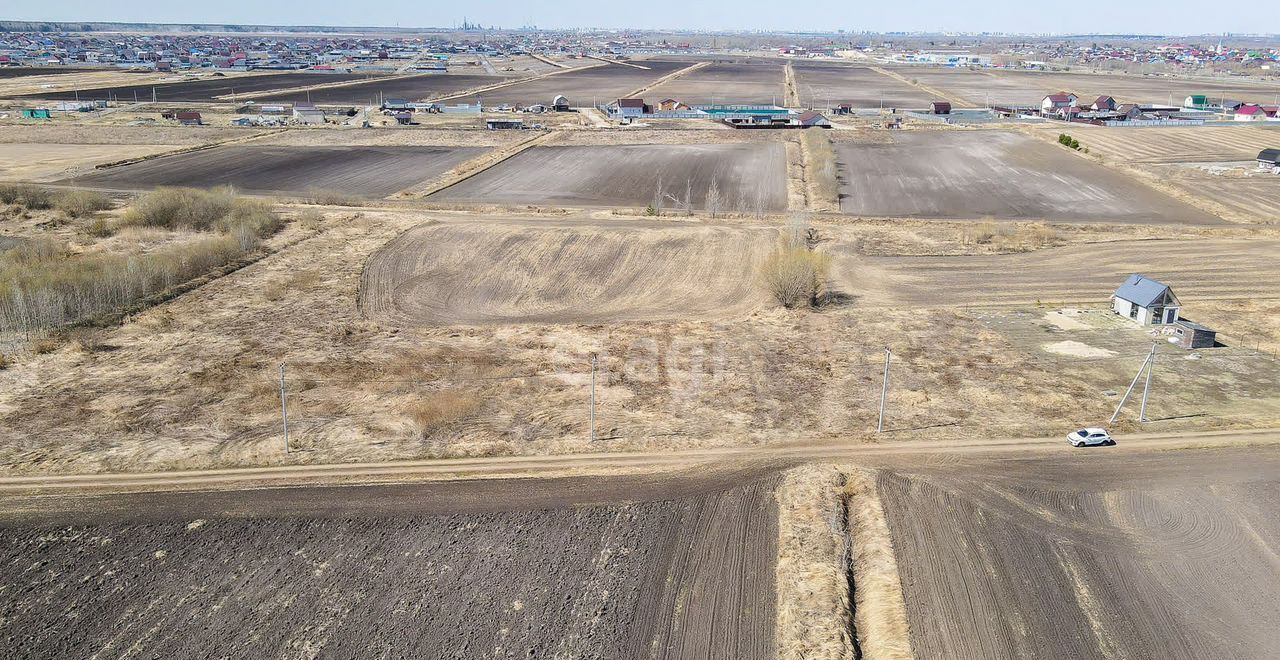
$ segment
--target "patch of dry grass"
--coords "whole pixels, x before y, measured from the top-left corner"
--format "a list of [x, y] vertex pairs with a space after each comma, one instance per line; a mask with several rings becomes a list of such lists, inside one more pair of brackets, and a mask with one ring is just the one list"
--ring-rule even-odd
[[416, 433], [422, 440], [429, 440], [456, 424], [474, 415], [479, 411], [481, 402], [479, 397], [473, 393], [454, 389], [430, 393], [417, 400], [408, 407], [407, 413], [413, 424]]
[[848, 525], [852, 539], [852, 558], [855, 588], [854, 620], [863, 660], [913, 660], [903, 594], [889, 529], [875, 484], [875, 473], [866, 470], [846, 469], [846, 483], [844, 494], [847, 499]]
[[100, 192], [87, 190], [69, 190], [56, 195], [53, 202], [53, 206], [67, 217], [73, 219], [91, 217], [98, 212], [107, 210], [113, 207], [113, 202], [108, 196]]
[[961, 241], [963, 245], [987, 246], [999, 252], [1024, 252], [1062, 244], [1056, 228], [1044, 223], [999, 223], [989, 220], [964, 227]]
[[845, 477], [831, 466], [807, 466], [788, 471], [777, 490], [779, 542], [776, 569], [777, 603], [776, 643], [780, 660], [841, 660], [853, 657], [848, 579], [847, 533], [841, 493]]
[[810, 129], [802, 132], [801, 137], [804, 159], [804, 171], [810, 210], [828, 212], [839, 211], [839, 182], [836, 155], [831, 141], [825, 131], [817, 129]]

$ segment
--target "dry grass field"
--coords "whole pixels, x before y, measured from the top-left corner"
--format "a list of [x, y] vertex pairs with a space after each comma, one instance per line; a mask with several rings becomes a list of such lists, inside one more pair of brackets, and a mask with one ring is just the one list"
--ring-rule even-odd
[[734, 104], [779, 105], [784, 104], [784, 63], [776, 61], [762, 61], [739, 60], [735, 61], [718, 61], [671, 81], [656, 86], [646, 93], [651, 103], [670, 98], [689, 104]]
[[103, 170], [77, 178], [74, 183], [91, 187], [129, 190], [168, 186], [208, 187], [228, 184], [252, 193], [305, 194], [317, 189], [358, 197], [383, 197], [439, 174], [481, 153], [481, 148], [453, 147], [285, 147], [247, 145], [219, 147], [215, 149], [171, 156]]
[[488, 75], [480, 72], [461, 74], [423, 74], [371, 80], [367, 82], [312, 90], [272, 94], [263, 100], [292, 103], [309, 100], [314, 103], [327, 104], [348, 104], [356, 106], [380, 105], [383, 99], [402, 99], [412, 101], [424, 101], [481, 87], [517, 80], [528, 77], [527, 73], [506, 73], [498, 75]]
[[903, 217], [1034, 219], [1073, 221], [1214, 224], [1222, 220], [1123, 176], [1095, 167], [1060, 148], [1012, 131], [906, 131], [895, 135], [892, 142], [875, 144], [843, 143], [836, 145], [844, 177], [841, 206], [845, 213], [863, 216]]
[[1175, 164], [1191, 162], [1233, 162], [1248, 161], [1251, 166], [1260, 151], [1280, 142], [1280, 127], [1248, 125], [1236, 126], [1163, 127], [1154, 129], [1111, 129], [1086, 125], [1064, 127], [1061, 123], [1036, 128], [1055, 135], [1062, 132], [1069, 132], [1093, 153], [1121, 162], [1149, 164], [1166, 163]]
[[[852, 104], [856, 108], [882, 108], [915, 109], [926, 108], [934, 98], [922, 90], [868, 68], [821, 62], [796, 62], [794, 67], [800, 97], [806, 107], [829, 108], [844, 103]], [[907, 71], [900, 71], [904, 76], [911, 77], [915, 73]]]
[[444, 202], [553, 205], [558, 206], [615, 206], [644, 207], [648, 205], [664, 209], [708, 208], [708, 192], [716, 187], [719, 198], [712, 205], [723, 211], [783, 210], [786, 206], [786, 167], [784, 150], [779, 143], [589, 146], [539, 146], [525, 151], [477, 175], [431, 196], [430, 200]]
[[1280, 654], [1273, 618], [1280, 592], [1274, 543], [1280, 534], [1272, 508], [1280, 501], [1280, 454], [1273, 450], [1120, 457], [1105, 449], [1046, 464], [1038, 460], [1005, 460], [996, 465], [967, 461], [881, 472], [878, 486], [890, 524], [906, 602], [912, 645], [918, 657], [984, 658], [1003, 657], [1064, 657], [1263, 658]]
[[144, 654], [164, 657], [198, 655], [213, 645], [225, 652], [273, 656], [507, 658], [553, 657], [773, 659], [776, 476], [750, 477], [740, 485], [689, 474], [684, 485], [621, 477], [606, 490], [597, 478], [560, 483], [473, 483], [469, 490], [428, 485], [268, 491], [114, 498], [96, 501], [97, 515], [68, 527], [68, 513], [42, 513], [18, 522], [0, 519], [0, 589], [7, 594], [0, 626], [9, 658]]
[[1280, 85], [1228, 79], [1200, 79], [1114, 74], [1009, 70], [978, 70], [925, 67], [898, 67], [898, 72], [921, 83], [961, 97], [976, 105], [996, 104], [1037, 105], [1044, 96], [1062, 90], [1074, 93], [1090, 101], [1100, 95], [1110, 95], [1122, 103], [1147, 103], [1180, 105], [1187, 95], [1204, 94], [1216, 99], [1222, 98], [1273, 104], [1280, 93]]
[[361, 308], [368, 317], [387, 323], [440, 325], [496, 323], [596, 323], [639, 320], [735, 318], [766, 303], [753, 280], [760, 261], [778, 233], [768, 229], [752, 231], [729, 227], [673, 226], [666, 229], [629, 222], [584, 226], [552, 222], [461, 225], [425, 225], [407, 232], [374, 254], [364, 270], [360, 294]]

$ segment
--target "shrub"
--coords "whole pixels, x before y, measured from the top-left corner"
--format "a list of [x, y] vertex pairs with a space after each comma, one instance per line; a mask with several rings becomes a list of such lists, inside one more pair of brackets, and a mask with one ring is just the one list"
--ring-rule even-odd
[[341, 193], [336, 191], [317, 188], [312, 188], [308, 190], [306, 197], [302, 201], [307, 204], [330, 206], [351, 206], [358, 207], [364, 205], [365, 200], [357, 196]]
[[818, 306], [822, 292], [828, 280], [830, 271], [830, 255], [809, 249], [803, 245], [789, 241], [783, 243], [765, 259], [760, 272], [762, 282], [768, 292], [784, 307], [793, 308], [804, 306]]
[[207, 191], [188, 188], [160, 188], [139, 198], [124, 216], [124, 224], [164, 228], [171, 230], [185, 229], [199, 231], [209, 231], [216, 222], [227, 216], [239, 201], [232, 187], [219, 187]]
[[98, 218], [86, 225], [83, 231], [88, 235], [97, 238], [104, 238], [112, 236], [116, 233], [116, 227], [104, 219]]
[[428, 439], [444, 427], [472, 416], [480, 409], [480, 401], [475, 394], [454, 390], [443, 390], [431, 394], [410, 406], [408, 413], [418, 435], [422, 439]]
[[51, 208], [53, 197], [48, 190], [36, 186], [17, 184], [2, 184], [0, 188], [0, 202], [8, 204], [15, 204], [31, 210], [39, 210]]
[[69, 218], [89, 217], [98, 212], [110, 209], [113, 205], [111, 199], [103, 193], [85, 190], [73, 190], [60, 193], [54, 199], [53, 206]]

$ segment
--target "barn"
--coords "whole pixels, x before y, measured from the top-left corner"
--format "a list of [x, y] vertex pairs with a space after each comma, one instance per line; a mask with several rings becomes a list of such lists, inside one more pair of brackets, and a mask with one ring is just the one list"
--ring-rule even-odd
[[1113, 293], [1113, 312], [1128, 318], [1143, 326], [1156, 325], [1170, 325], [1179, 320], [1180, 303], [1168, 285], [1140, 274], [1133, 274]]
[[1259, 169], [1274, 169], [1280, 166], [1280, 149], [1276, 148], [1268, 148], [1261, 151], [1257, 157], [1257, 161]]

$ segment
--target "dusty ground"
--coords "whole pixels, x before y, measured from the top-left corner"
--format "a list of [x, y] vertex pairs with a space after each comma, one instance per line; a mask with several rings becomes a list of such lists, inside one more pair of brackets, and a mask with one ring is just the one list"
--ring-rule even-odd
[[1275, 546], [1280, 536], [1273, 510], [1280, 497], [1280, 453], [1272, 449], [1210, 453], [1166, 453], [1139, 457], [1119, 456], [1105, 448], [1047, 462], [1027, 459], [989, 463], [963, 459], [881, 472], [878, 484], [891, 529], [906, 599], [912, 645], [919, 658], [1067, 657], [1260, 658], [1280, 654], [1272, 618], [1280, 589]]
[[621, 222], [591, 227], [551, 222], [531, 224], [427, 225], [409, 231], [374, 254], [364, 269], [360, 294], [361, 308], [368, 317], [397, 324], [575, 323], [682, 318], [735, 318], [767, 303], [753, 282], [756, 267], [777, 238], [777, 231], [766, 229], [751, 231], [724, 227], [678, 226], [667, 229]]
[[681, 208], [687, 197], [694, 208], [705, 208], [709, 189], [713, 183], [719, 188], [721, 210], [748, 211], [757, 208], [774, 211], [786, 208], [784, 152], [780, 144], [761, 143], [755, 144], [708, 144], [571, 147], [535, 147], [431, 197], [432, 201], [580, 206], [613, 206]]
[[[930, 102], [936, 99], [917, 88], [868, 68], [837, 64], [813, 62], [795, 62], [794, 67], [801, 98], [807, 107], [822, 108], [835, 107], [843, 103], [850, 103], [856, 108], [887, 108], [912, 109], [927, 108]], [[915, 74], [908, 71], [901, 71], [904, 76], [910, 77]]]
[[316, 189], [363, 197], [382, 197], [438, 174], [481, 153], [481, 148], [453, 147], [282, 147], [251, 145], [236, 145], [168, 157], [102, 170], [76, 178], [75, 184], [106, 189], [145, 189], [158, 186], [183, 186], [206, 187], [228, 184], [249, 192], [303, 194]]
[[17, 181], [52, 181], [76, 176], [82, 173], [92, 171], [95, 165], [160, 153], [180, 148], [180, 145], [89, 145], [0, 143], [0, 180]]
[[[0, 589], [11, 595], [0, 608], [0, 629], [12, 658], [137, 653], [161, 656], [191, 655], [217, 641], [229, 653], [381, 657], [444, 657], [773, 658], [773, 568], [777, 535], [773, 476], [746, 478], [740, 486], [726, 478], [686, 475], [681, 485], [671, 479], [619, 478], [604, 492], [600, 480], [580, 480], [577, 489], [565, 482], [475, 483], [473, 488], [418, 486], [250, 491], [210, 496], [105, 500], [87, 524], [65, 509], [0, 522]], [[303, 506], [279, 506], [282, 497]]]
[[739, 104], [780, 105], [784, 103], [783, 72], [784, 63], [775, 61], [763, 62], [741, 60], [737, 61], [718, 61], [671, 81], [658, 85], [646, 93], [649, 102], [654, 103], [667, 98], [673, 98], [687, 104]]
[[1214, 223], [1222, 220], [1124, 177], [1095, 167], [1060, 148], [1012, 131], [902, 131], [888, 144], [836, 144], [844, 181], [841, 192], [843, 212], [863, 216], [970, 218], [980, 217], [1119, 222]]

